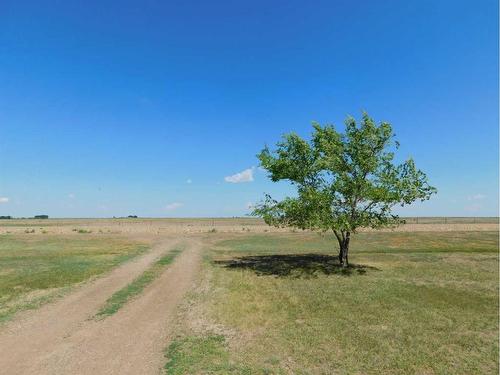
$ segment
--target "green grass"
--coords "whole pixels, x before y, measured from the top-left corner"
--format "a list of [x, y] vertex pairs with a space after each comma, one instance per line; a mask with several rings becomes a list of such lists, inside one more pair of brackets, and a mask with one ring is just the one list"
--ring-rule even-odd
[[111, 238], [79, 238], [60, 236], [45, 235], [0, 235], [0, 322], [6, 321], [19, 311], [36, 308], [45, 303], [63, 294], [71, 286], [107, 271], [113, 267], [145, 251], [147, 246], [140, 243]]
[[[228, 373], [227, 367], [217, 367], [217, 361], [232, 365], [230, 373], [357, 374], [498, 374], [498, 232], [471, 232], [395, 233], [360, 233], [353, 241], [350, 260], [357, 265], [369, 266], [361, 273], [339, 273], [317, 262], [317, 255], [335, 255], [335, 245], [332, 239], [309, 234], [273, 234], [244, 236], [220, 242], [212, 248], [204, 265], [204, 280], [209, 284], [195, 295], [193, 304], [206, 313], [207, 327], [218, 327], [216, 332], [229, 332], [217, 347], [217, 355], [209, 355], [200, 366], [197, 352], [206, 350], [206, 337], [210, 337], [210, 328], [201, 333], [188, 326], [168, 350], [167, 373]], [[318, 254], [310, 257], [288, 256], [309, 253]]]
[[[368, 232], [363, 232], [353, 236], [350, 248], [350, 255], [369, 253], [404, 253], [402, 254], [429, 252], [482, 252], [498, 253], [498, 232]], [[219, 255], [225, 251], [251, 254], [284, 253], [336, 253], [338, 245], [334, 236], [329, 234], [323, 235], [318, 234], [294, 233], [265, 235], [249, 235], [242, 239], [225, 240], [219, 244], [226, 248], [217, 250]]]
[[166, 255], [162, 257], [128, 285], [113, 294], [106, 302], [96, 315], [96, 317], [101, 318], [114, 314], [121, 308], [131, 299], [141, 293], [147, 285], [148, 285], [160, 275], [165, 267], [173, 262], [176, 256], [182, 252], [182, 249], [174, 249]]
[[207, 373], [235, 373], [252, 374], [252, 369], [239, 367], [230, 361], [225, 338], [221, 335], [208, 335], [206, 336], [188, 336], [176, 339], [172, 343], [168, 348], [165, 354], [168, 360], [165, 366], [165, 372], [169, 375], [177, 375]]

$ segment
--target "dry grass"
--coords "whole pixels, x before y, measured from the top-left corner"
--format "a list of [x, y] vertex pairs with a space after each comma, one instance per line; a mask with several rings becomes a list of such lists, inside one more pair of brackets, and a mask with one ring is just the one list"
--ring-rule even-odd
[[[248, 218], [186, 219], [59, 219], [37, 220], [0, 220], [0, 234], [16, 233], [21, 234], [74, 234], [91, 232], [95, 234], [129, 235], [133, 234], [150, 236], [181, 233], [192, 234], [212, 232], [217, 233], [293, 233], [288, 229], [269, 228], [261, 219]], [[420, 218], [418, 224], [411, 222], [396, 229], [398, 231], [490, 231], [498, 230], [498, 218], [445, 218], [449, 222], [444, 225], [444, 218]]]
[[[335, 266], [326, 267], [316, 258], [328, 256], [332, 245], [330, 239], [308, 234], [280, 234], [233, 236], [212, 246], [206, 260], [199, 287], [190, 297], [186, 323], [168, 351], [167, 373], [218, 373], [353, 374], [403, 374], [414, 373], [437, 374], [498, 374], [498, 232], [439, 233], [364, 233], [357, 236], [353, 244], [351, 262], [367, 266], [363, 272], [337, 272]], [[198, 353], [210, 353], [201, 360]]]
[[71, 286], [103, 273], [115, 266], [141, 253], [147, 249], [146, 245], [129, 240], [103, 237], [96, 238], [87, 236], [71, 237], [44, 235], [2, 235], [0, 239], [0, 322], [8, 319], [13, 316], [16, 312], [28, 309], [33, 309], [63, 294]]
[[76, 220], [12, 221], [7, 225], [0, 224], [0, 233], [12, 232], [19, 233], [0, 236], [0, 319], [6, 319], [19, 310], [34, 308], [61, 294], [71, 286], [103, 272], [144, 250], [136, 240], [175, 233], [201, 233], [207, 246], [198, 286], [189, 295], [179, 313], [178, 335], [167, 350], [166, 373], [238, 373], [329, 374], [333, 373], [394, 374], [420, 373], [433, 374], [479, 374], [498, 373], [498, 223], [409, 224], [393, 232], [367, 231], [354, 236], [350, 259], [356, 265], [348, 270], [339, 269], [333, 255], [336, 246], [333, 237], [271, 229], [254, 219], [156, 220], [120, 219], [116, 220]]

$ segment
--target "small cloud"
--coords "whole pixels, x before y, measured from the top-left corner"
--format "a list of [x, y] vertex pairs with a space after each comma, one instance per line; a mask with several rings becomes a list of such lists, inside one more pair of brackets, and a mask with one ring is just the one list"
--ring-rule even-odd
[[68, 198], [73, 199], [75, 198], [75, 194], [73, 193], [69, 193], [68, 196]]
[[482, 209], [482, 205], [478, 204], [471, 204], [473, 205], [466, 206], [465, 209], [466, 211], [471, 212], [477, 212], [481, 210]]
[[191, 179], [187, 179], [186, 182], [187, 184], [191, 184], [192, 182], [192, 180]]
[[167, 204], [165, 207], [166, 210], [168, 211], [172, 211], [177, 209], [183, 206], [183, 204], [178, 202], [172, 202], [174, 203]]
[[235, 174], [224, 178], [225, 181], [231, 183], [238, 183], [251, 182], [255, 179], [253, 177], [254, 167], [246, 169], [243, 171]]
[[467, 198], [469, 201], [482, 200], [485, 198], [486, 198], [486, 196], [480, 193], [470, 196]]
[[246, 204], [246, 208], [249, 209], [253, 209], [254, 207], [254, 203], [250, 202], [247, 202]]
[[0, 197], [0, 203], [7, 203], [9, 202], [9, 198], [7, 197]]

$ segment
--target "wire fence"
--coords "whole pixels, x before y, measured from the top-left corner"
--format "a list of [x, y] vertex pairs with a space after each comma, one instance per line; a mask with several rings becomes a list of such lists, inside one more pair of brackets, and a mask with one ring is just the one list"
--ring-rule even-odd
[[[105, 219], [46, 219], [42, 220], [34, 219], [20, 219], [0, 220], [0, 227], [5, 226], [31, 226], [36, 224], [41, 226], [78, 225], [85, 223], [91, 224], [97, 222], [106, 222], [127, 225], [127, 224], [140, 223], [152, 225], [157, 224], [164, 224], [184, 227], [197, 226], [204, 226], [213, 228], [218, 226], [222, 226], [240, 225], [246, 227], [265, 225], [264, 221], [260, 218], [248, 217], [231, 217], [227, 218], [127, 218]], [[499, 224], [499, 217], [400, 217], [408, 224]]]
[[405, 223], [410, 224], [480, 224], [482, 223], [487, 224], [491, 223], [498, 224], [500, 219], [497, 217], [404, 217]]
[[[483, 224], [499, 224], [499, 217], [400, 217], [408, 224]], [[237, 223], [243, 225], [260, 225], [264, 224], [263, 220], [258, 218], [215, 218], [211, 219], [205, 219], [201, 221], [208, 225], [215, 226], [220, 225]]]
[[[405, 222], [407, 224], [499, 224], [499, 217], [401, 217]], [[232, 218], [216, 218], [194, 219], [190, 219], [196, 222], [197, 225], [204, 225], [214, 227], [228, 225], [239, 225], [248, 226], [265, 225], [264, 220], [257, 218], [236, 217]], [[185, 221], [188, 222], [189, 218]]]

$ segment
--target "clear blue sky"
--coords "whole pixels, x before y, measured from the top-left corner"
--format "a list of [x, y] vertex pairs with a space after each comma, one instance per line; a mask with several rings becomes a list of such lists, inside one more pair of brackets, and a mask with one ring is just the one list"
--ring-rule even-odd
[[290, 192], [286, 184], [273, 185], [257, 167], [256, 153], [266, 144], [274, 144], [282, 134], [291, 130], [308, 137], [312, 120], [340, 125], [347, 114], [358, 116], [363, 108], [378, 121], [391, 121], [401, 144], [400, 157], [413, 156], [440, 192], [432, 201], [399, 211], [406, 215], [488, 216], [498, 214], [498, 1], [348, 1], [195, 1], [2, 1], [0, 6], [0, 215], [28, 216], [45, 213], [55, 217], [104, 217], [134, 214], [142, 216], [230, 216], [248, 213], [247, 205], [259, 200], [265, 191], [280, 197]]

